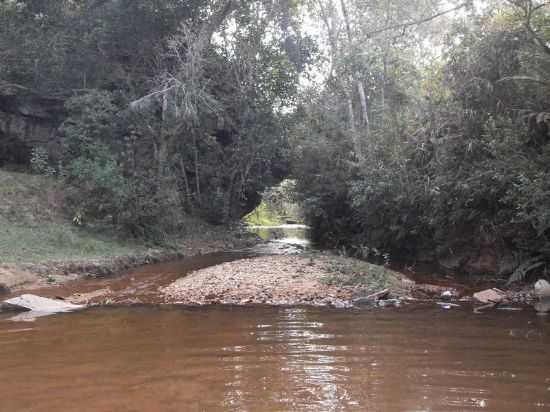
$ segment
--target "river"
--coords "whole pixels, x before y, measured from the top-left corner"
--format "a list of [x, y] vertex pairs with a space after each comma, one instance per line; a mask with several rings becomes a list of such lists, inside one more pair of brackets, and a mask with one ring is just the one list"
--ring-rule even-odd
[[[467, 306], [446, 311], [432, 304], [372, 310], [346, 310], [294, 307], [230, 307], [214, 306], [198, 308], [158, 305], [152, 299], [146, 304], [98, 307], [79, 312], [40, 318], [31, 323], [0, 320], [0, 412], [92, 411], [96, 412], [247, 411], [488, 411], [509, 412], [550, 410], [550, 319], [527, 308], [518, 312], [497, 311], [475, 314]], [[143, 267], [116, 280], [127, 292], [130, 280], [154, 279], [149, 283], [166, 282], [194, 268], [247, 256], [218, 254], [213, 256], [203, 256], [169, 264]]]

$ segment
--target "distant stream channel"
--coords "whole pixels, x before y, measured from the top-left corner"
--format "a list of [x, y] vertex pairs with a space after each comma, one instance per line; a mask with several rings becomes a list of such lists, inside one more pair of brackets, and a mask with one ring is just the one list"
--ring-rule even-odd
[[[93, 308], [85, 311], [40, 318], [31, 323], [0, 321], [0, 411], [156, 412], [207, 411], [488, 411], [509, 412], [550, 410], [550, 318], [526, 309], [517, 312], [495, 311], [474, 315], [470, 309], [460, 308], [446, 311], [434, 305], [372, 310], [344, 310], [296, 307], [229, 307], [215, 306], [196, 308], [156, 305], [153, 300], [144, 304]], [[153, 285], [181, 276], [191, 270], [230, 259], [247, 258], [257, 253], [249, 251], [242, 254], [203, 256], [165, 264], [144, 267], [126, 276]], [[308, 238], [288, 229], [270, 228], [279, 232], [275, 240]]]

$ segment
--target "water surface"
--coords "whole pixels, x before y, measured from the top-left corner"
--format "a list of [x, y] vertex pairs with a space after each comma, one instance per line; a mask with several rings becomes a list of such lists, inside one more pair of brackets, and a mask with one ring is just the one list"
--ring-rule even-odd
[[476, 316], [468, 310], [445, 311], [431, 306], [371, 311], [288, 308], [241, 308], [213, 307], [196, 309], [152, 306], [97, 308], [81, 312], [39, 319], [33, 323], [0, 322], [0, 411], [70, 411], [89, 412], [159, 411], [474, 411], [481, 410], [507, 412], [550, 410], [550, 320], [528, 311], [510, 313], [498, 311]]

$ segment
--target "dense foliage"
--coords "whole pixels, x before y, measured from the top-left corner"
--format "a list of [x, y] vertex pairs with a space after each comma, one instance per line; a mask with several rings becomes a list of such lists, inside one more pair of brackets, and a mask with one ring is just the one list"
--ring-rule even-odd
[[93, 221], [109, 221], [136, 235], [158, 238], [166, 231], [180, 231], [183, 214], [193, 214], [217, 223], [240, 217], [257, 205], [264, 188], [279, 182], [288, 171], [288, 148], [284, 108], [295, 99], [299, 74], [309, 62], [313, 44], [300, 34], [296, 7], [285, 1], [238, 2], [234, 1], [155, 0], [61, 1], [10, 0], [0, 2], [0, 80], [23, 86], [43, 94], [65, 98], [67, 116], [58, 132], [59, 144], [46, 153], [44, 148], [34, 148], [31, 162], [33, 170], [63, 178], [71, 188], [68, 207], [80, 225]]
[[[519, 1], [498, 3], [481, 11], [464, 11], [466, 19], [455, 18], [440, 47], [441, 55], [434, 58], [422, 54], [423, 43], [413, 40], [422, 32], [438, 33], [438, 24], [427, 27], [422, 23], [407, 26], [407, 31], [397, 23], [386, 32], [394, 40], [381, 50], [376, 49], [378, 37], [361, 37], [373, 26], [364, 23], [361, 3], [349, 2], [348, 7], [358, 11], [351, 21], [340, 20], [339, 25], [355, 25], [353, 43], [340, 45], [340, 56], [351, 48], [360, 48], [353, 61], [339, 60], [340, 73], [328, 78], [322, 89], [310, 90], [297, 111], [293, 133], [296, 148], [295, 173], [308, 219], [318, 242], [343, 247], [365, 257], [374, 251], [412, 260], [442, 261], [450, 268], [472, 272], [508, 274], [521, 263], [538, 256], [550, 258], [549, 182], [550, 70], [550, 7], [543, 3]], [[369, 122], [359, 123], [364, 109], [358, 88], [336, 82], [350, 72], [350, 82], [368, 72], [371, 78], [362, 78], [368, 104], [365, 117]], [[357, 55], [368, 55], [370, 60], [358, 59]], [[333, 25], [339, 21], [332, 15]]]

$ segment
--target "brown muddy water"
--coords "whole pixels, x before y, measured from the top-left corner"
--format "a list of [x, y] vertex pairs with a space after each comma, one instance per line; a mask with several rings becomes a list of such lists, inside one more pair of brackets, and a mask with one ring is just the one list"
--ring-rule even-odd
[[259, 307], [237, 308], [225, 307], [185, 308], [170, 306], [134, 306], [113, 308], [96, 308], [81, 312], [42, 318], [33, 323], [0, 322], [0, 411], [158, 412], [189, 411], [488, 411], [510, 412], [550, 410], [550, 319], [530, 312], [493, 312], [476, 316], [469, 310], [444, 311], [430, 306], [370, 311]]

